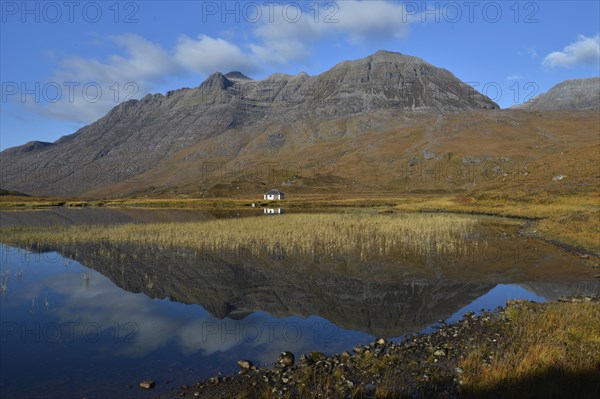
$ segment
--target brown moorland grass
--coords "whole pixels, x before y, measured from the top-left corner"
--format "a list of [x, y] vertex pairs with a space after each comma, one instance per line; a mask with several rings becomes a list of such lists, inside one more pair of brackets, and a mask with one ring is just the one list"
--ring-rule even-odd
[[384, 254], [402, 247], [418, 252], [433, 250], [450, 253], [464, 246], [465, 237], [472, 232], [478, 222], [470, 216], [429, 214], [389, 214], [358, 213], [354, 214], [292, 214], [280, 216], [276, 219], [265, 217], [234, 219], [220, 219], [201, 222], [149, 224], [133, 224], [106, 226], [78, 226], [43, 228], [12, 227], [1, 229], [2, 241], [32, 246], [41, 245], [62, 245], [95, 243], [157, 245], [212, 250], [248, 248], [273, 250], [279, 248], [284, 248], [302, 253], [312, 253], [323, 250], [366, 254]]
[[541, 234], [575, 246], [579, 245], [592, 250], [595, 254], [600, 254], [600, 210], [592, 211], [578, 211], [568, 212], [553, 218], [549, 218], [542, 220], [538, 223], [537, 227]]
[[504, 330], [500, 332], [506, 343], [502, 349], [501, 356], [488, 357], [485, 342], [478, 342], [474, 350], [458, 364], [463, 370], [463, 386], [468, 396], [479, 397], [523, 397], [556, 398], [561, 397], [584, 398], [595, 398], [600, 392], [600, 302], [578, 303], [561, 303], [537, 304], [524, 302], [507, 307], [506, 313], [512, 322], [506, 324]]
[[408, 198], [399, 201], [395, 208], [407, 211], [450, 212], [473, 214], [482, 214], [531, 219], [535, 222], [529, 226], [528, 233], [583, 248], [596, 254], [600, 254], [600, 203], [596, 195], [553, 196], [549, 194], [541, 194], [534, 196], [523, 196], [516, 195], [510, 198], [504, 194], [494, 193], [488, 193], [477, 197], [459, 196], [425, 197], [419, 202], [413, 201]]
[[[600, 201], [598, 195], [591, 193], [586, 194], [558, 195], [540, 192], [534, 195], [519, 193], [487, 192], [476, 195], [438, 195], [428, 194], [396, 195], [392, 193], [375, 195], [357, 194], [351, 196], [337, 195], [309, 194], [299, 195], [282, 203], [272, 203], [277, 206], [283, 205], [286, 209], [302, 209], [309, 210], [339, 208], [393, 208], [404, 211], [417, 212], [445, 212], [489, 215], [530, 219], [535, 222], [530, 225], [529, 233], [575, 246], [600, 255]], [[58, 206], [91, 206], [155, 208], [184, 208], [240, 210], [249, 208], [250, 203], [256, 201], [256, 198], [137, 198], [100, 200], [41, 198], [29, 197], [16, 198], [4, 195], [0, 200], [0, 209], [24, 209]], [[271, 203], [262, 201], [264, 206]]]

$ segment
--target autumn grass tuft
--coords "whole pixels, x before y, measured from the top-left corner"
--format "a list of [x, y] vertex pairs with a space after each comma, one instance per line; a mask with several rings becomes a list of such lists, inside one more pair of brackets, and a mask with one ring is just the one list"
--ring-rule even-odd
[[562, 242], [573, 245], [580, 245], [591, 250], [595, 253], [600, 254], [600, 210], [588, 210], [586, 211], [580, 211], [568, 212], [557, 217], [542, 220], [538, 223], [537, 227], [540, 232], [546, 236], [550, 236]]
[[457, 196], [436, 196], [432, 197], [424, 196], [417, 201], [415, 197], [407, 197], [403, 199], [398, 199], [395, 208], [406, 211], [453, 212], [456, 213], [494, 215], [508, 217], [530, 219], [532, 223], [528, 232], [541, 237], [584, 249], [595, 254], [600, 254], [600, 204], [597, 194], [555, 196], [545, 193], [540, 193], [534, 196], [528, 195], [516, 195], [510, 196], [504, 193], [487, 192], [473, 197]]
[[541, 304], [525, 303], [509, 306], [506, 312], [511, 321], [504, 327], [506, 331], [500, 331], [506, 343], [499, 356], [489, 357], [485, 346], [482, 342], [459, 364], [464, 371], [463, 380], [465, 392], [474, 397], [490, 396], [499, 397], [516, 397], [528, 393], [537, 393], [533, 397], [551, 398], [555, 397], [592, 398], [600, 392], [600, 302], [571, 304], [573, 303], [560, 303]]
[[113, 244], [155, 245], [205, 250], [240, 249], [275, 250], [279, 248], [308, 254], [321, 253], [325, 251], [349, 253], [385, 255], [400, 248], [422, 253], [432, 250], [447, 253], [459, 251], [478, 222], [470, 216], [421, 214], [396, 214], [386, 215], [357, 213], [359, 214], [293, 214], [274, 217], [261, 217], [234, 219], [220, 219], [201, 222], [149, 224], [132, 224], [108, 226], [78, 226], [43, 228], [28, 228], [18, 227], [1, 229], [1, 240], [8, 244], [16, 244], [34, 247], [38, 246], [104, 243]]

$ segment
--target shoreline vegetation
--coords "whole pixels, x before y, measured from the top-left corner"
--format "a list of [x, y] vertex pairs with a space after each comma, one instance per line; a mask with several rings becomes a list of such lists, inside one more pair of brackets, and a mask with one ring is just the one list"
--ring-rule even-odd
[[[260, 207], [281, 206], [288, 210], [317, 211], [325, 211], [333, 209], [364, 208], [378, 209], [382, 212], [409, 212], [442, 213], [497, 216], [524, 220], [525, 224], [523, 234], [536, 237], [569, 249], [573, 252], [600, 257], [600, 205], [597, 194], [581, 195], [552, 195], [544, 193], [534, 196], [507, 196], [503, 194], [485, 193], [477, 196], [417, 194], [398, 196], [371, 196], [366, 194], [350, 196], [301, 195], [283, 202], [269, 201], [261, 201]], [[228, 211], [239, 211], [253, 209], [251, 205], [257, 199], [239, 198], [135, 198], [106, 200], [15, 196], [0, 196], [0, 211], [42, 209], [60, 207], [78, 208], [91, 207], [167, 209], [194, 209]]]
[[363, 259], [373, 255], [388, 255], [403, 250], [416, 254], [424, 254], [433, 250], [438, 253], [457, 254], [463, 249], [478, 223], [473, 217], [462, 215], [402, 213], [384, 214], [362, 212], [358, 213], [329, 214], [323, 213], [286, 215], [285, 222], [274, 225], [271, 218], [220, 219], [196, 222], [132, 224], [102, 226], [94, 225], [58, 226], [34, 228], [30, 227], [1, 227], [2, 241], [8, 244], [24, 245], [31, 248], [35, 247], [86, 244], [94, 244], [155, 246], [214, 251], [225, 250], [236, 251], [244, 248], [252, 253], [266, 250], [270, 252], [280, 249], [299, 254], [330, 253], [355, 253]]
[[191, 386], [172, 388], [173, 393], [180, 397], [221, 398], [365, 398], [458, 397], [475, 398], [479, 397], [580, 398], [597, 398], [600, 391], [600, 311], [599, 297], [579, 297], [544, 303], [521, 301], [509, 301], [505, 307], [477, 315], [468, 312], [460, 321], [448, 325], [441, 320], [431, 333], [407, 336], [400, 343], [379, 339], [368, 345], [354, 347], [353, 351], [329, 356], [316, 352], [305, 354], [283, 353], [273, 367], [255, 367], [250, 359], [238, 361], [241, 371], [233, 376], [216, 376]]

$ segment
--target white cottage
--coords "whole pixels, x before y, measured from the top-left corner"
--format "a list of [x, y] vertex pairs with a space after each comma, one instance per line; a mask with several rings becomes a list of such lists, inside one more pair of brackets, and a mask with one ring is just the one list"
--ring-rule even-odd
[[264, 194], [264, 200], [284, 200], [285, 194], [282, 192], [276, 189], [271, 189], [271, 190]]

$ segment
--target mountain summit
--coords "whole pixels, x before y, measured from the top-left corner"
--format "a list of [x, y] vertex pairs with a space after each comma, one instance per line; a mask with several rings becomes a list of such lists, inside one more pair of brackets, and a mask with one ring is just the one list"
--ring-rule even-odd
[[511, 108], [538, 111], [544, 110], [575, 109], [579, 110], [590, 109], [600, 110], [600, 76], [593, 78], [566, 80], [554, 86], [547, 92], [539, 95], [525, 103], [514, 106]]
[[253, 80], [242, 73], [238, 71], [233, 71], [224, 75], [227, 79], [232, 80], [240, 80], [244, 81], [249, 80]]
[[[14, 168], [3, 176], [3, 188], [38, 194], [69, 195], [80, 195], [100, 187], [120, 182], [151, 169], [183, 149], [235, 129], [245, 132], [258, 125], [278, 124], [282, 126], [301, 121], [319, 121], [341, 118], [385, 109], [411, 113], [445, 113], [457, 111], [499, 108], [495, 103], [455, 77], [451, 72], [434, 66], [416, 57], [385, 51], [379, 51], [372, 55], [358, 60], [341, 62], [322, 74], [313, 76], [303, 73], [293, 76], [285, 74], [274, 74], [262, 80], [253, 80], [238, 71], [212, 74], [197, 88], [170, 91], [166, 95], [148, 94], [140, 100], [130, 100], [115, 107], [99, 120], [52, 144], [28, 145], [5, 150], [1, 155], [5, 165], [32, 165], [26, 176]], [[94, 179], [77, 177], [75, 171], [85, 167], [94, 171]], [[52, 169], [52, 179], [39, 178], [40, 173]], [[119, 165], [119, 173], [114, 172], [115, 165]]]

